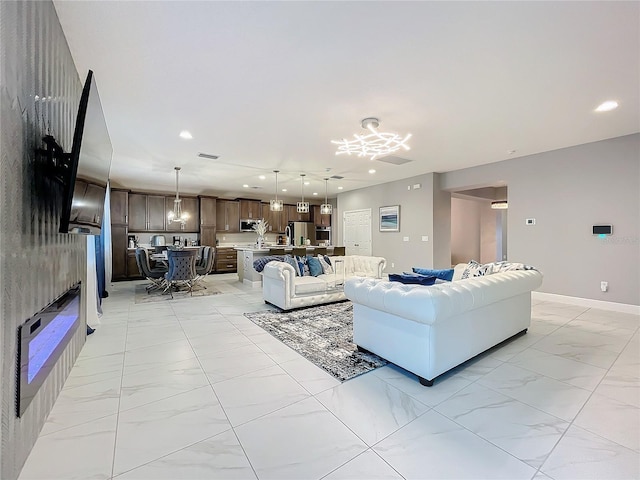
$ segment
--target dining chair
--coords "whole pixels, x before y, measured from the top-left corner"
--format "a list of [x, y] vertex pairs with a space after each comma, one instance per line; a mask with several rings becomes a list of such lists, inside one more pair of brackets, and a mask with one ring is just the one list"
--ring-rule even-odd
[[166, 283], [164, 293], [169, 291], [172, 299], [174, 287], [177, 291], [177, 285], [183, 285], [187, 286], [190, 294], [192, 295], [193, 282], [196, 276], [195, 264], [198, 250], [172, 250], [168, 249], [167, 253], [169, 269], [165, 276]]
[[295, 256], [299, 256], [303, 257], [306, 256], [307, 253], [306, 248], [296, 248], [294, 247], [292, 251], [292, 255]]
[[314, 247], [313, 254], [314, 256], [319, 254], [322, 255], [326, 255], [327, 253], [327, 248], [325, 247], [316, 247], [315, 249]]
[[341, 247], [334, 247], [333, 250], [333, 255], [336, 256], [345, 256], [346, 253], [345, 252], [346, 248], [343, 246]]
[[167, 271], [167, 268], [151, 268], [149, 262], [146, 248], [138, 247], [135, 252], [136, 262], [141, 275], [152, 283], [146, 286], [147, 294], [152, 290], [160, 288], [164, 285], [164, 276]]
[[205, 246], [202, 251], [202, 259], [200, 263], [196, 265], [196, 272], [197, 276], [194, 281], [194, 285], [207, 275], [213, 270], [215, 258], [215, 249], [209, 246]]
[[283, 248], [269, 248], [269, 255], [285, 255], [285, 249]]

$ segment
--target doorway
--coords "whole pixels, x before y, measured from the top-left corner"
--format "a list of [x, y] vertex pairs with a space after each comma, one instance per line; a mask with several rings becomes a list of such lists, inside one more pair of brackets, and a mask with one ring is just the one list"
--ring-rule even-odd
[[371, 256], [372, 250], [371, 209], [363, 209], [361, 210], [344, 211], [343, 216], [343, 243], [346, 250], [345, 255], [358, 255]]
[[498, 209], [492, 203], [507, 200], [507, 186], [488, 187], [452, 192], [451, 207], [451, 264], [466, 263], [472, 260], [485, 263], [507, 260], [507, 209]]

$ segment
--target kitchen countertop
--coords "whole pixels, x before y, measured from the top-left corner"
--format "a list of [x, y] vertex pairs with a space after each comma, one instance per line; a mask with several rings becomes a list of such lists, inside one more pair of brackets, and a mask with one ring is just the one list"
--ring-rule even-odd
[[259, 248], [255, 246], [245, 246], [237, 245], [232, 247], [239, 251], [249, 251], [263, 253], [268, 253], [270, 250], [270, 248], [276, 248], [283, 249], [287, 252], [291, 251], [295, 248], [304, 248], [311, 251], [315, 250], [317, 248], [327, 248], [327, 250], [331, 250], [335, 247], [331, 246], [326, 247], [312, 246], [295, 247], [291, 246], [276, 246]]

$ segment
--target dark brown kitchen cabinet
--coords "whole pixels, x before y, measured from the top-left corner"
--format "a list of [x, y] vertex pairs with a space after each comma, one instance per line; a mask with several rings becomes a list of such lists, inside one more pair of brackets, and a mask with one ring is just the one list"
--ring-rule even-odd
[[216, 202], [216, 226], [217, 232], [225, 232], [232, 233], [239, 232], [240, 215], [239, 208], [239, 201], [223, 200], [218, 199]]
[[136, 279], [143, 278], [138, 267], [135, 254], [135, 250], [127, 250], [126, 259], [127, 257], [127, 279]]
[[110, 216], [112, 225], [128, 225], [128, 192], [123, 190], [110, 190]]
[[124, 225], [111, 225], [112, 243], [112, 280], [123, 280], [127, 278], [127, 227]]
[[261, 202], [258, 200], [248, 200], [242, 199], [239, 201], [240, 211], [240, 219], [262, 219], [262, 211]]
[[288, 222], [309, 222], [311, 217], [311, 213], [297, 213], [297, 205], [285, 205], [285, 210], [286, 208], [287, 214]]
[[321, 214], [319, 205], [312, 206], [313, 212], [313, 221], [316, 226], [331, 226], [331, 214]]
[[237, 271], [237, 253], [234, 248], [218, 247], [216, 250], [216, 272], [233, 272]]
[[216, 227], [216, 197], [206, 197], [202, 196], [200, 199], [200, 222], [201, 226], [210, 227]]
[[263, 204], [263, 216], [269, 223], [269, 233], [284, 233], [285, 228], [287, 224], [285, 220], [285, 211], [271, 211], [269, 202]]
[[165, 231], [165, 197], [156, 195], [138, 194], [131, 193], [128, 197], [129, 209], [129, 231], [135, 232], [150, 231]]
[[[189, 213], [189, 217], [183, 229], [179, 222], [166, 222], [166, 231], [172, 232], [176, 231], [189, 232], [198, 232], [200, 228], [200, 211], [197, 197], [186, 197], [180, 196], [182, 213], [183, 212]], [[165, 209], [167, 216], [170, 211], [173, 211], [175, 204], [174, 205], [175, 196], [171, 197], [166, 197]]]
[[200, 245], [205, 246], [214, 246], [216, 241], [216, 226], [211, 227], [207, 226], [201, 226], [200, 231]]

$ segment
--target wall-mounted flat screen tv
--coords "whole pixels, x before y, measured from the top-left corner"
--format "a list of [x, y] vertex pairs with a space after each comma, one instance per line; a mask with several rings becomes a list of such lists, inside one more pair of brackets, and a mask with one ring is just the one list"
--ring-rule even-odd
[[81, 96], [75, 127], [72, 148], [70, 155], [68, 175], [65, 180], [62, 212], [59, 231], [63, 233], [72, 233], [94, 235], [100, 235], [107, 184], [111, 165], [112, 147], [93, 72], [89, 70]]

